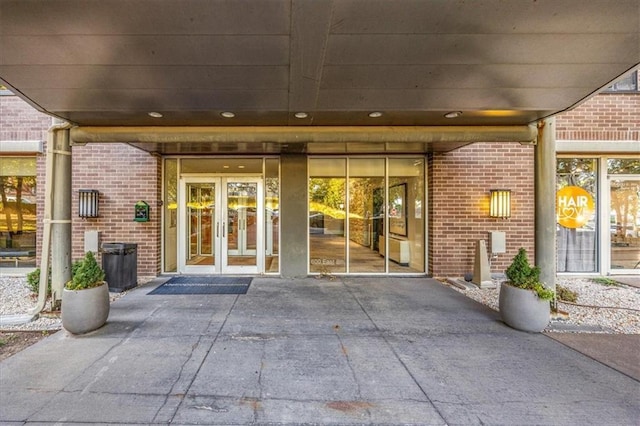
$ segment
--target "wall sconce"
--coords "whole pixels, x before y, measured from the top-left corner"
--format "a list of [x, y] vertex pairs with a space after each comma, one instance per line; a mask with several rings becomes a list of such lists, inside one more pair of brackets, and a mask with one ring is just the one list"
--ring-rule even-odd
[[497, 218], [509, 218], [511, 215], [511, 190], [497, 189], [491, 189], [490, 192], [490, 217]]
[[98, 211], [99, 203], [99, 191], [95, 190], [80, 189], [79, 192], [79, 217], [86, 218], [95, 218], [99, 217]]

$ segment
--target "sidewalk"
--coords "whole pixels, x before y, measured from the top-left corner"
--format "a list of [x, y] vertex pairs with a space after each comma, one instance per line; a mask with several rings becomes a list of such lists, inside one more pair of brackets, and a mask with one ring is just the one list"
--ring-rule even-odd
[[381, 277], [363, 278], [338, 277], [334, 280], [310, 278], [297, 280], [255, 277], [247, 295], [162, 296], [148, 294], [159, 282], [135, 289], [112, 304], [108, 325], [89, 335], [77, 337], [62, 331], [0, 363], [0, 424], [21, 424], [27, 422], [149, 424], [423, 424], [427, 425], [484, 424], [637, 425], [640, 414], [640, 382], [544, 335], [522, 333], [506, 327], [495, 312], [430, 279]]

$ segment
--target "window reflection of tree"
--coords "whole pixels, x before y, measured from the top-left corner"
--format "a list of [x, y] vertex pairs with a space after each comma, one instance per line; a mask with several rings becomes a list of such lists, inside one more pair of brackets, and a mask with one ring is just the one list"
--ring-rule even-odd
[[35, 215], [35, 176], [0, 176], [0, 200], [2, 204], [2, 211], [4, 214], [4, 226], [0, 226], [0, 230], [12, 233], [21, 232], [29, 230], [35, 232], [35, 220], [30, 225], [25, 225], [25, 215]]

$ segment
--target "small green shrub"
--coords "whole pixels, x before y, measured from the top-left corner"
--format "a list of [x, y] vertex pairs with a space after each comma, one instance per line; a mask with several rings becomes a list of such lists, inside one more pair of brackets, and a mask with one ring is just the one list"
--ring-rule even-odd
[[65, 287], [70, 290], [78, 290], [92, 288], [101, 285], [105, 278], [105, 274], [101, 267], [98, 264], [92, 252], [88, 251], [83, 259], [76, 261], [72, 267], [72, 280], [66, 283]]
[[565, 287], [558, 285], [556, 287], [557, 296], [559, 300], [563, 300], [564, 301], [574, 303], [576, 302], [578, 297], [577, 293]]
[[517, 255], [513, 259], [511, 265], [507, 268], [506, 273], [507, 278], [510, 284], [516, 287], [535, 291], [538, 297], [543, 300], [552, 300], [555, 296], [555, 292], [551, 289], [546, 288], [540, 281], [540, 268], [536, 266], [531, 266], [528, 260], [526, 251], [524, 248], [520, 248]]
[[71, 271], [71, 275], [73, 278], [76, 274], [78, 270], [83, 263], [83, 259], [78, 259], [72, 263]]
[[517, 255], [513, 259], [511, 264], [506, 271], [506, 276], [511, 283], [517, 286], [527, 286], [539, 281], [540, 271], [539, 267], [531, 267], [528, 260], [526, 251], [524, 248], [520, 248]]
[[27, 283], [32, 292], [37, 294], [39, 291], [40, 272], [41, 272], [40, 268], [36, 268], [35, 270], [27, 274]]
[[555, 295], [554, 289], [550, 289], [546, 287], [540, 282], [537, 282], [533, 284], [532, 288], [536, 293], [539, 299], [544, 300], [548, 300], [550, 301], [554, 299]]
[[[35, 270], [27, 274], [27, 284], [31, 291], [36, 294], [39, 294], [39, 289], [40, 277], [41, 269], [37, 267]], [[51, 292], [51, 273], [49, 273], [48, 278], [48, 294], [52, 293]]]

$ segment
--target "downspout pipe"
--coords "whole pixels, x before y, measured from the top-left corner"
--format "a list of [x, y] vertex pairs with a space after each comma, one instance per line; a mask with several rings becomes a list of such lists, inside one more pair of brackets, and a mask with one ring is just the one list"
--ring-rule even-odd
[[70, 155], [70, 153], [59, 153], [55, 148], [55, 143], [56, 133], [62, 130], [66, 130], [72, 127], [69, 123], [64, 122], [53, 125], [48, 131], [46, 155], [45, 190], [43, 225], [43, 237], [41, 250], [40, 267], [40, 277], [38, 299], [36, 306], [29, 313], [33, 319], [44, 309], [46, 302], [48, 286], [50, 260], [51, 254], [51, 244], [52, 224], [56, 222], [53, 216], [54, 206], [53, 193], [54, 195], [55, 161], [57, 155]]

